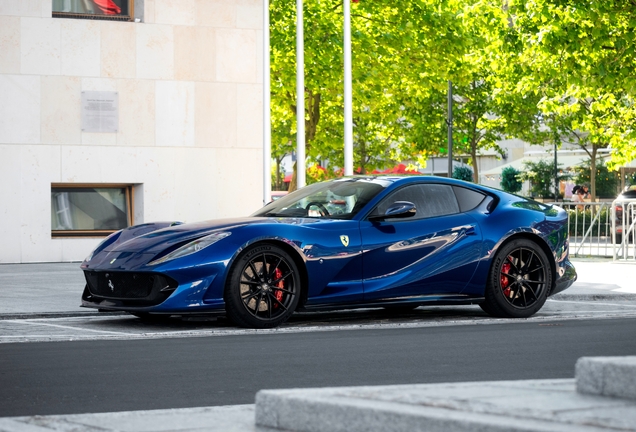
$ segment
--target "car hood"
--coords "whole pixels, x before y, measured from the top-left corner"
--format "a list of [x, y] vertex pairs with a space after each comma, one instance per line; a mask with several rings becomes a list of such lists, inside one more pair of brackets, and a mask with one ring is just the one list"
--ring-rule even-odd
[[331, 220], [325, 220], [305, 218], [278, 218], [246, 217], [239, 218], [215, 220], [193, 223], [164, 226], [168, 224], [155, 225], [155, 229], [147, 228], [152, 231], [136, 235], [132, 234], [135, 226], [123, 231], [117, 240], [102, 250], [106, 252], [158, 253], [219, 231], [230, 231], [253, 225], [268, 224], [304, 225], [335, 222]]

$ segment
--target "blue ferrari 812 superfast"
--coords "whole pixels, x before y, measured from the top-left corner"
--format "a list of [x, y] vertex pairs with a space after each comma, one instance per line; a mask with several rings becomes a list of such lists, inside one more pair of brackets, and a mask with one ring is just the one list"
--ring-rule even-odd
[[532, 316], [543, 306], [547, 298], [571, 286], [577, 277], [568, 255], [568, 215], [563, 209], [483, 186], [451, 179], [417, 175], [413, 176], [369, 176], [347, 177], [309, 185], [270, 203], [248, 217], [182, 224], [178, 222], [145, 223], [117, 231], [105, 239], [81, 264], [87, 283], [81, 298], [84, 307], [127, 312], [148, 320], [177, 315], [223, 314], [240, 327], [269, 328], [282, 324], [296, 311], [378, 307], [396, 310], [410, 310], [422, 305], [478, 304], [485, 312], [496, 317], [523, 318]]

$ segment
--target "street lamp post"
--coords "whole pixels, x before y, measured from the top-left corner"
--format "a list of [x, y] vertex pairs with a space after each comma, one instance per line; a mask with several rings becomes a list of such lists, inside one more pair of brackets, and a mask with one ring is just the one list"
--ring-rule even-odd
[[452, 102], [452, 96], [453, 98], [452, 89], [452, 83], [449, 79], [448, 84], [448, 118], [447, 122], [448, 142], [448, 178], [452, 178], [453, 167], [452, 160], [453, 155], [452, 152], [453, 143], [452, 128], [453, 121]]
[[296, 81], [297, 101], [296, 113], [297, 121], [297, 159], [296, 163], [297, 169], [297, 189], [305, 186], [306, 181], [305, 158], [305, 124], [304, 69], [304, 40], [303, 17], [303, 0], [297, 0], [297, 26], [296, 49], [297, 71]]
[[263, 11], [263, 106], [263, 206], [271, 201], [271, 134], [270, 85], [270, 43], [269, 20], [269, 0], [264, 0]]

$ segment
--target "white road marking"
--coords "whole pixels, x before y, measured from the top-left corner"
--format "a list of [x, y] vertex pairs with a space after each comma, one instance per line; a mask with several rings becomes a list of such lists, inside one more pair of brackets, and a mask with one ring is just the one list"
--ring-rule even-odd
[[[550, 299], [548, 299], [549, 302], [560, 303], [586, 304], [589, 305], [596, 305], [615, 306], [631, 308], [636, 308], [636, 305], [632, 304], [628, 305], [624, 304], [619, 304], [599, 302], [574, 301]], [[573, 311], [575, 313], [579, 311]], [[603, 311], [597, 311], [600, 312], [605, 312]]]
[[[632, 318], [636, 315], [636, 311], [597, 311], [551, 311], [549, 315], [538, 314], [528, 319], [503, 319], [499, 318], [459, 319], [432, 321], [417, 321], [398, 323], [372, 323], [354, 324], [298, 327], [294, 326], [271, 329], [240, 329], [234, 328], [208, 329], [129, 333], [97, 330], [22, 320], [9, 320], [3, 321], [39, 325], [45, 325], [79, 331], [76, 335], [62, 334], [38, 335], [30, 334], [6, 336], [0, 336], [0, 343], [53, 342], [87, 340], [129, 340], [175, 338], [190, 337], [212, 337], [258, 335], [267, 334], [288, 334], [299, 333], [368, 330], [412, 329], [416, 328], [477, 325], [534, 323], [539, 324], [552, 321], [563, 321], [583, 319], [603, 319]], [[82, 333], [89, 331], [102, 334], [90, 336]]]
[[85, 331], [100, 333], [106, 333], [120, 335], [128, 335], [128, 333], [122, 332], [118, 332], [102, 330], [87, 329], [87, 328], [67, 326], [56, 324], [44, 323], [39, 321], [33, 320], [7, 320], [3, 322], [8, 322], [20, 324], [27, 324], [34, 325], [55, 327], [59, 328], [75, 330], [84, 332]]

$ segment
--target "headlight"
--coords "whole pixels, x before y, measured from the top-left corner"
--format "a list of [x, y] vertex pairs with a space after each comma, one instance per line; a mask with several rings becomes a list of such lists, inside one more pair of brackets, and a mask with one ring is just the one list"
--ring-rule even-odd
[[89, 262], [97, 252], [101, 251], [104, 247], [113, 242], [119, 235], [124, 230], [120, 230], [111, 234], [101, 241], [95, 249], [85, 258], [85, 262]]
[[149, 263], [149, 265], [157, 265], [168, 261], [174, 259], [189, 255], [198, 252], [203, 249], [230, 235], [230, 232], [217, 232], [191, 242], [160, 258]]

